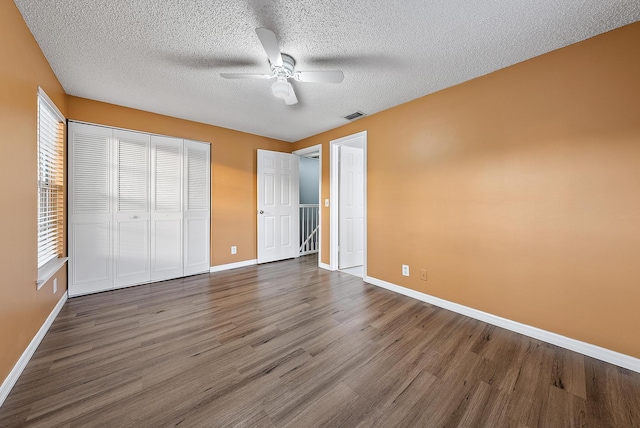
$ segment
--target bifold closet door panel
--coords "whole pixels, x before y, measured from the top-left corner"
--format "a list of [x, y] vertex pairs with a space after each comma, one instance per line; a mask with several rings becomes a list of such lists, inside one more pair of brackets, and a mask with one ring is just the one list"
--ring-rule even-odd
[[113, 248], [114, 268], [114, 287], [121, 287], [150, 281], [150, 205], [149, 201], [150, 187], [150, 135], [141, 133], [119, 130], [113, 130], [114, 154], [116, 169], [113, 182], [115, 202], [113, 224], [114, 244]]
[[100, 126], [69, 122], [69, 245], [70, 267], [69, 295], [74, 296], [127, 286], [180, 277], [209, 271], [210, 259], [210, 148], [209, 144]]
[[210, 144], [184, 140], [184, 251], [184, 275], [191, 275], [199, 273], [208, 272], [210, 268], [209, 245], [210, 237]]
[[151, 141], [151, 280], [161, 280], [179, 277], [183, 276], [183, 206], [182, 195], [183, 139], [152, 135]]
[[69, 253], [69, 295], [73, 296], [113, 289], [112, 243], [112, 216], [111, 201], [112, 173], [111, 169], [112, 159], [111, 149], [112, 139], [112, 130], [108, 128], [71, 122], [68, 127], [69, 157], [68, 195], [69, 201], [68, 211]]

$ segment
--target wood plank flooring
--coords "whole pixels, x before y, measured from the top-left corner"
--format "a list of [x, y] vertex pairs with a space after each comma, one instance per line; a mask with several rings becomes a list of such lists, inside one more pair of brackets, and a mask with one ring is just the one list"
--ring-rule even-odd
[[318, 269], [316, 255], [287, 261], [118, 290], [69, 300], [0, 410], [0, 426], [66, 427], [86, 426], [277, 427], [640, 427], [640, 375], [629, 371], [372, 286], [351, 275]]

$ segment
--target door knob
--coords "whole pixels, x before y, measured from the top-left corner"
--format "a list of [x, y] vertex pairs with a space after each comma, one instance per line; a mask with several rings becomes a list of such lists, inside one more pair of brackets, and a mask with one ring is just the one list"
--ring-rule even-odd
[[264, 212], [265, 211], [261, 210], [260, 209], [259, 214], [264, 214]]

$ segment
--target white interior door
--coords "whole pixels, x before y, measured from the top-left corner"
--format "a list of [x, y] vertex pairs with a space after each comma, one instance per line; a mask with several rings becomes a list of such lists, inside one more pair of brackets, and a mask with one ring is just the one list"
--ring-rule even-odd
[[364, 231], [364, 152], [362, 148], [346, 146], [340, 146], [339, 197], [339, 269], [363, 265]]
[[183, 225], [182, 176], [183, 162], [182, 158], [183, 146], [183, 139], [152, 135], [151, 140], [151, 241], [151, 280], [155, 281], [179, 277], [183, 276]]
[[262, 150], [257, 150], [258, 161], [257, 174], [258, 199], [257, 203], [258, 209], [257, 231], [258, 235], [258, 246], [257, 263], [263, 263], [291, 258], [299, 256], [299, 227], [298, 223], [299, 211], [299, 165], [297, 156], [285, 153]]
[[191, 275], [199, 273], [208, 272], [210, 268], [210, 166], [210, 144], [184, 140], [184, 230], [183, 234], [184, 264], [184, 275]]
[[111, 151], [112, 129], [71, 122], [68, 129], [69, 149], [69, 229], [69, 295], [74, 296], [106, 290], [113, 288], [112, 245], [111, 176]]
[[113, 130], [114, 142], [114, 156], [116, 160], [117, 170], [114, 179], [115, 201], [113, 226], [114, 242], [114, 287], [121, 287], [150, 281], [150, 213], [149, 194], [150, 170], [149, 163], [150, 136], [146, 134], [120, 130]]

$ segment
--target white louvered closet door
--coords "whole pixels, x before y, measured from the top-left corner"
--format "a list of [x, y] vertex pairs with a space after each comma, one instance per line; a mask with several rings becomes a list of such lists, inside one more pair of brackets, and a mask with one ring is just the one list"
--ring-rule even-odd
[[209, 271], [210, 259], [209, 255], [210, 229], [210, 148], [208, 144], [184, 140], [184, 275], [191, 275]]
[[69, 224], [69, 282], [68, 291], [70, 296], [74, 296], [106, 290], [113, 288], [112, 261], [112, 215], [110, 199], [111, 195], [111, 144], [112, 130], [107, 128], [71, 122], [68, 128], [69, 150], [69, 194], [68, 220]]
[[151, 139], [151, 280], [161, 280], [179, 277], [183, 276], [183, 205], [182, 196], [183, 140], [175, 138], [153, 135]]
[[146, 134], [120, 130], [114, 130], [114, 157], [117, 170], [113, 181], [115, 201], [113, 226], [114, 242], [114, 284], [116, 288], [150, 281], [150, 205], [149, 201], [150, 187], [150, 170], [149, 163], [150, 135]]

